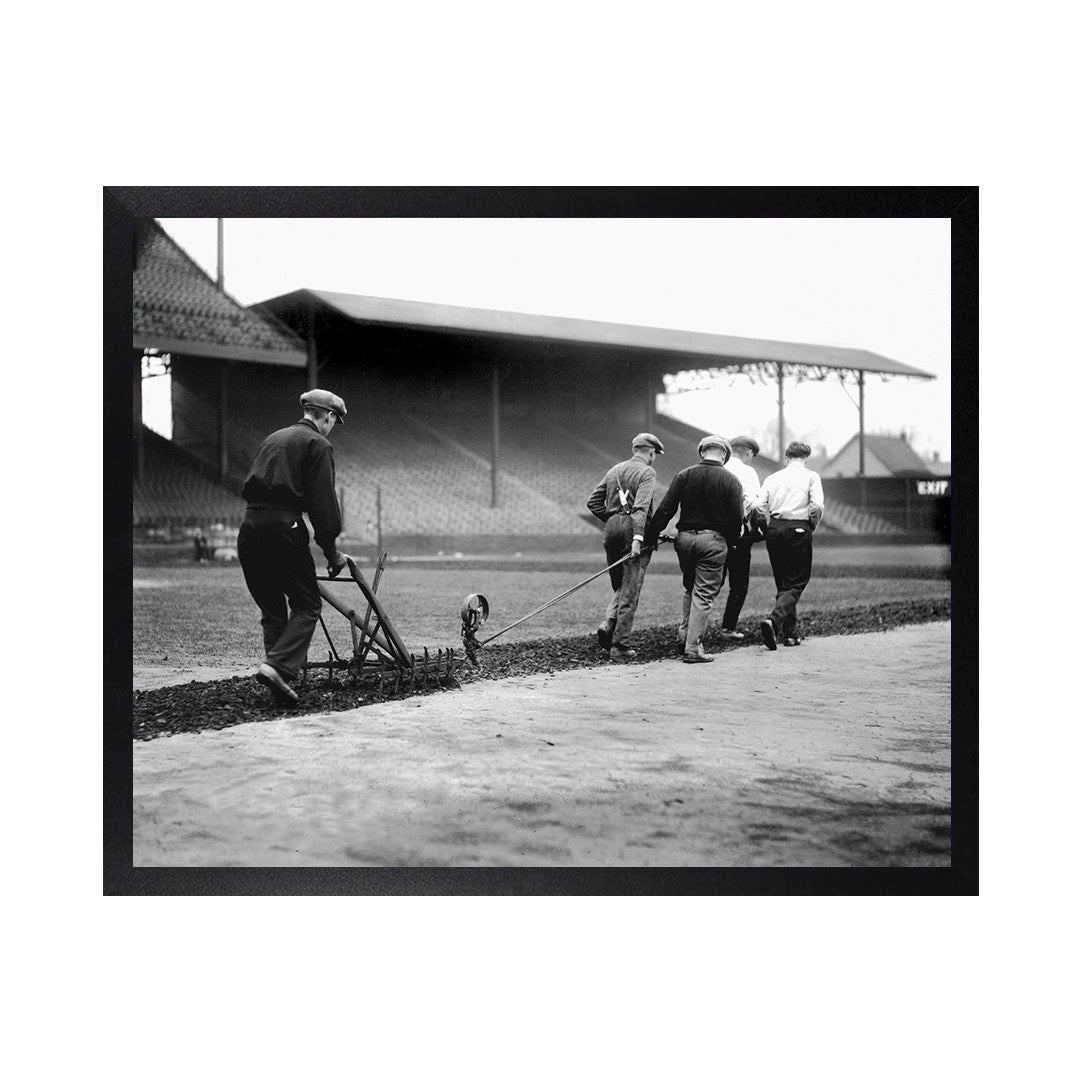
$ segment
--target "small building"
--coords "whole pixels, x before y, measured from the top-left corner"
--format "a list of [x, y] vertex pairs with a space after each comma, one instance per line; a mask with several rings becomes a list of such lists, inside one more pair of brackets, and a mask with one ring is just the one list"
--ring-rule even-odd
[[[934, 474], [927, 462], [916, 453], [909, 444], [905, 432], [898, 435], [864, 435], [865, 468], [862, 474], [868, 477], [930, 477]], [[820, 470], [821, 478], [836, 478], [855, 477], [860, 475], [859, 437], [856, 433]]]
[[941, 455], [939, 451], [934, 451], [926, 463], [931, 473], [940, 477], [951, 477], [951, 462], [941, 460]]

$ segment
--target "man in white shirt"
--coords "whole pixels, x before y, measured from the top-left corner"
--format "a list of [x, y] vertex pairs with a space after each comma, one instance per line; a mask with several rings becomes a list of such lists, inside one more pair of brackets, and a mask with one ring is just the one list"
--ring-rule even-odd
[[812, 533], [821, 520], [824, 504], [823, 490], [819, 475], [805, 466], [811, 450], [807, 444], [797, 441], [791, 443], [785, 452], [787, 466], [766, 478], [755, 501], [755, 508], [765, 514], [768, 520], [766, 542], [777, 591], [775, 608], [760, 625], [764, 642], [769, 650], [776, 650], [778, 638], [787, 646], [799, 646], [796, 605], [810, 578], [812, 563]]
[[726, 640], [743, 640], [746, 635], [737, 629], [738, 620], [748, 592], [753, 536], [750, 519], [754, 504], [760, 489], [760, 481], [752, 463], [760, 448], [756, 440], [746, 435], [740, 435], [731, 440], [732, 453], [724, 467], [735, 475], [741, 484], [743, 493], [743, 533], [739, 540], [729, 547], [726, 564], [728, 577], [729, 592], [721, 624], [720, 637]]

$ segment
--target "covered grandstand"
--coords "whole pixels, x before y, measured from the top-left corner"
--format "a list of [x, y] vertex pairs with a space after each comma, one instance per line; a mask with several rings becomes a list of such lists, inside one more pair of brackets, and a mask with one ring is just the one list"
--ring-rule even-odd
[[[235, 440], [231, 415], [237, 395], [261, 383], [261, 372], [293, 371], [302, 390], [306, 353], [304, 342], [272, 317], [246, 309], [226, 293], [153, 220], [136, 220], [134, 237], [132, 370], [133, 388], [133, 525], [143, 533], [164, 534], [238, 524], [244, 505], [238, 494], [236, 475], [247, 449]], [[143, 368], [148, 358], [172, 376], [172, 440], [163, 438], [144, 426], [142, 412]]]
[[[414, 302], [302, 289], [245, 309], [235, 302], [152, 221], [138, 226], [135, 278], [134, 372], [137, 380], [145, 350], [169, 355], [172, 386], [173, 434], [171, 442], [146, 434], [136, 416], [135, 525], [195, 527], [211, 522], [236, 522], [244, 507], [236, 495], [260, 441], [268, 432], [296, 420], [298, 395], [312, 385], [330, 386], [349, 403], [349, 422], [333, 434], [346, 537], [362, 544], [490, 550], [504, 539], [517, 548], [589, 544], [597, 522], [584, 510], [586, 497], [609, 466], [626, 455], [634, 432], [654, 429], [669, 449], [656, 463], [662, 487], [694, 459], [701, 431], [655, 411], [665, 376], [682, 371], [752, 370], [777, 380], [782, 438], [784, 379], [851, 377], [863, 392], [865, 375], [931, 378], [930, 374], [867, 351]], [[899, 529], [880, 518], [832, 499], [825, 528], [844, 534], [896, 533]], [[778, 463], [758, 458], [762, 476]]]
[[[498, 533], [508, 536], [561, 536], [590, 533], [596, 522], [583, 510], [587, 495], [612, 462], [626, 456], [632, 435], [643, 428], [657, 431], [669, 449], [656, 463], [660, 484], [666, 488], [678, 470], [694, 460], [701, 431], [655, 411], [665, 375], [684, 370], [754, 370], [778, 380], [781, 429], [784, 379], [850, 376], [862, 390], [866, 374], [931, 378], [926, 372], [867, 351], [536, 315], [484, 310], [303, 289], [262, 302], [255, 308], [284, 322], [308, 342], [308, 383], [329, 383], [345, 395], [359, 423], [349, 425], [341, 445], [356, 452], [339, 455], [339, 472], [347, 492], [347, 519], [360, 538], [371, 540], [377, 489], [381, 489], [382, 532], [407, 536], [420, 529], [445, 537]], [[897, 528], [860, 509], [837, 504], [827, 527], [842, 533], [892, 534]], [[758, 470], [766, 476], [778, 463], [761, 457]], [[433, 507], [431, 492], [442, 492]]]

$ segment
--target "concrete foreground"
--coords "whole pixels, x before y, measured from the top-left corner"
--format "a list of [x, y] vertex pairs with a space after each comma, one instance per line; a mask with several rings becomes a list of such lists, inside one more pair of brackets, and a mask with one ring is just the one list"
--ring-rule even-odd
[[737, 648], [702, 666], [671, 660], [642, 665], [615, 665], [467, 685], [463, 690], [369, 706], [348, 712], [292, 718], [134, 743], [134, 862], [144, 866], [949, 866], [950, 780], [950, 624], [935, 623], [880, 633], [811, 639], [798, 649]]

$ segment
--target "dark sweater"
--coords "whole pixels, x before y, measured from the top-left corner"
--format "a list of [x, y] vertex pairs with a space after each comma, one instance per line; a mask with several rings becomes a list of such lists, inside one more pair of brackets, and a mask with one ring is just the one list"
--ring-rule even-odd
[[318, 432], [314, 424], [305, 418], [268, 436], [259, 449], [242, 490], [251, 512], [248, 518], [259, 522], [295, 520], [305, 511], [312, 525], [316, 542], [330, 561], [336, 553], [336, 539], [341, 531], [341, 519], [336, 493], [333, 447], [328, 440]]
[[682, 507], [678, 525], [679, 531], [713, 530], [722, 534], [729, 545], [740, 537], [743, 516], [742, 487], [738, 479], [719, 462], [705, 460], [681, 471], [675, 478], [652, 518], [646, 540], [646, 546], [653, 545], [678, 508]]

